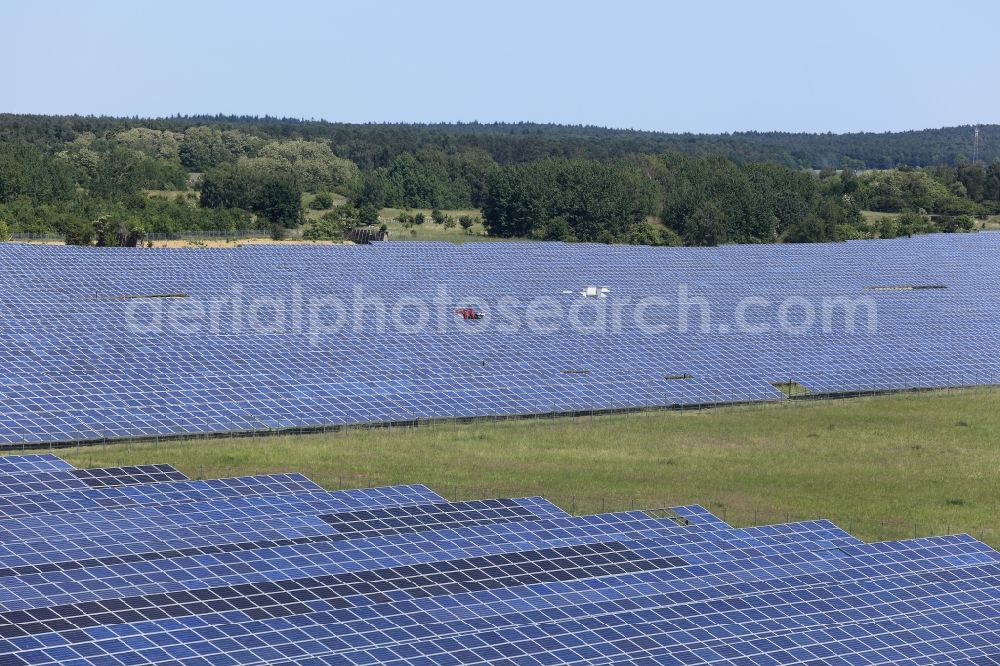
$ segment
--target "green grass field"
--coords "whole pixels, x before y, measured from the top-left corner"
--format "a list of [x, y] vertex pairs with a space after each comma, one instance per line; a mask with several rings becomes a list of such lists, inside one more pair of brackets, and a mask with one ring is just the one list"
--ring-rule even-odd
[[977, 220], [977, 224], [976, 228], [994, 231], [1000, 229], [1000, 215], [994, 215], [982, 221]]
[[[407, 209], [406, 212], [412, 215], [423, 213], [426, 220], [423, 225], [415, 225], [408, 229], [395, 220], [405, 210], [394, 208], [382, 208], [379, 213], [379, 217], [386, 225], [390, 233], [390, 239], [397, 241], [447, 241], [456, 243], [491, 240], [493, 239], [485, 235], [485, 231], [481, 223], [477, 223], [467, 232], [457, 224], [458, 218], [464, 215], [469, 215], [480, 220], [482, 215], [479, 209], [467, 209], [441, 210], [444, 214], [453, 217], [456, 221], [456, 227], [446, 228], [442, 225], [434, 223], [431, 219], [431, 209]], [[306, 221], [311, 222], [317, 220], [330, 210], [313, 210], [307, 206], [314, 199], [314, 194], [303, 194], [303, 208]], [[343, 196], [334, 194], [334, 206], [343, 205], [347, 201]]]
[[196, 479], [282, 471], [302, 471], [329, 489], [422, 482], [451, 499], [497, 496], [543, 495], [575, 513], [701, 503], [737, 525], [828, 517], [867, 540], [964, 531], [1000, 546], [1000, 390], [980, 389], [828, 401], [797, 401], [785, 404], [732, 407], [695, 412], [653, 412], [625, 415], [453, 424], [390, 429], [350, 430], [327, 434], [106, 445], [65, 450], [59, 453], [77, 466], [108, 466], [157, 462], [170, 462]]
[[[315, 197], [315, 193], [303, 193], [302, 198], [302, 206], [304, 217], [307, 222], [319, 219], [323, 214], [327, 213], [331, 209], [323, 210], [315, 210], [309, 207], [309, 205]], [[330, 193], [333, 199], [335, 207], [347, 203], [347, 198], [342, 195], [335, 193]]]
[[[992, 230], [990, 231], [1000, 230], [1000, 215], [994, 215], [983, 220], [976, 218], [974, 225], [974, 229], [981, 230]], [[870, 224], [878, 223], [881, 218], [898, 218], [901, 213], [879, 212], [866, 210], [861, 212], [866, 222]]]
[[885, 212], [881, 212], [865, 210], [860, 212], [867, 223], [872, 224], [879, 222], [883, 218], [890, 218], [894, 219], [899, 217], [901, 213]]
[[[403, 209], [385, 208], [380, 211], [380, 218], [386, 222], [390, 235], [390, 240], [405, 241], [411, 240], [420, 241], [436, 241], [465, 242], [491, 240], [485, 233], [482, 223], [477, 223], [467, 232], [458, 225], [449, 229], [431, 221], [431, 209], [413, 209], [406, 211], [412, 214], [423, 213], [426, 219], [425, 223], [421, 225], [415, 225], [408, 230], [395, 221]], [[480, 219], [482, 215], [481, 211], [476, 209], [442, 210], [444, 214], [453, 217], [457, 221], [460, 216], [467, 215]]]

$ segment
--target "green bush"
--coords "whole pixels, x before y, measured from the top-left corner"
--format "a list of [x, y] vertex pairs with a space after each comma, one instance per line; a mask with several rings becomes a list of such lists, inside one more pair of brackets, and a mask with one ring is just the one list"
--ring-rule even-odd
[[861, 239], [870, 238], [870, 236], [857, 227], [847, 224], [838, 224], [835, 229], [835, 236], [837, 241], [859, 240]]
[[336, 211], [332, 211], [325, 214], [302, 233], [305, 240], [338, 240], [342, 238], [346, 229], [351, 226], [350, 219], [343, 216]]
[[685, 219], [683, 228], [686, 244], [694, 246], [714, 246], [727, 242], [728, 221], [723, 213], [713, 202], [706, 202]]
[[86, 246], [93, 244], [95, 232], [93, 223], [81, 219], [77, 219], [70, 222], [67, 226], [65, 233], [65, 241], [66, 245]]
[[542, 225], [533, 231], [533, 237], [540, 240], [572, 242], [576, 240], [571, 226], [568, 220], [565, 216], [559, 216], [548, 220]]
[[101, 216], [91, 224], [99, 247], [137, 247], [141, 241], [145, 239], [146, 235], [145, 229], [137, 219], [113, 220], [107, 216]]
[[631, 227], [626, 238], [628, 244], [635, 245], [640, 245], [657, 246], [661, 245], [661, 237], [659, 231], [647, 222], [641, 222]]
[[810, 214], [800, 221], [788, 227], [783, 238], [784, 242], [797, 243], [809, 243], [824, 242], [830, 238], [830, 234], [826, 223], [815, 215]]
[[10, 240], [10, 232], [9, 227], [4, 220], [0, 219], [0, 242], [4, 242]]
[[359, 225], [365, 226], [377, 224], [379, 220], [379, 209], [375, 206], [371, 204], [365, 204], [358, 209], [357, 220]]
[[952, 233], [959, 229], [956, 219], [949, 215], [942, 215], [937, 220], [937, 224], [941, 232]]
[[672, 229], [668, 228], [660, 230], [661, 246], [677, 247], [683, 245], [683, 240], [680, 235]]
[[952, 232], [968, 231], [972, 229], [974, 225], [974, 221], [972, 217], [968, 215], [960, 215], [953, 218], [948, 218], [946, 215], [943, 219], [949, 220], [949, 223], [945, 229], [945, 224], [941, 223], [942, 230]]
[[683, 244], [681, 237], [674, 231], [666, 228], [662, 229], [655, 227], [649, 223], [644, 221], [631, 227], [626, 238], [627, 243], [634, 245], [665, 246], [679, 246]]
[[332, 208], [334, 204], [333, 196], [328, 192], [318, 192], [310, 202], [309, 207], [314, 210], [324, 210]]
[[899, 236], [899, 226], [893, 218], [889, 217], [883, 217], [877, 220], [877, 227], [878, 237], [882, 239], [893, 238]]
[[912, 210], [906, 210], [896, 219], [897, 227], [897, 236], [910, 235], [917, 233], [925, 233], [934, 230], [929, 218], [919, 212]]

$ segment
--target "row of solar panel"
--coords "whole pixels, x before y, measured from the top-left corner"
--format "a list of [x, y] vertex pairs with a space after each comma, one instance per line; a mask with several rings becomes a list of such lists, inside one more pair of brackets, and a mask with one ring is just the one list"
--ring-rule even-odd
[[[785, 399], [774, 383], [793, 381], [815, 394], [1000, 383], [999, 321], [995, 317], [1000, 280], [997, 262], [1000, 234], [981, 233], [880, 242], [776, 247], [748, 246], [707, 249], [632, 248], [558, 244], [380, 244], [370, 247], [245, 247], [217, 252], [128, 250], [0, 245], [0, 281], [9, 287], [1, 298], [6, 314], [0, 320], [0, 446], [221, 432], [303, 428], [455, 417], [484, 417]], [[145, 332], [128, 327], [134, 300], [122, 296], [186, 294], [201, 308], [230, 299], [236, 286], [247, 299], [254, 296], [298, 298], [352, 297], [356, 286], [390, 304], [401, 294], [434, 300], [439, 286], [454, 295], [437, 307], [456, 329], [387, 336], [363, 316], [360, 331], [316, 337], [294, 331], [262, 335], [228, 325], [193, 336], [172, 330]], [[552, 296], [565, 308], [586, 284], [610, 285], [614, 307], [652, 296], [669, 296], [676, 307], [643, 311], [649, 324], [673, 323], [665, 331], [649, 332], [627, 315], [618, 330], [560, 328], [553, 333], [504, 333], [484, 322], [456, 322], [451, 309], [469, 293], [477, 306], [496, 305], [502, 296]], [[789, 298], [804, 298], [818, 308], [823, 297], [870, 298], [878, 308], [875, 330], [814, 327], [802, 335], [774, 330], [775, 307], [744, 309], [744, 325], [771, 324], [766, 334], [743, 332], [735, 318], [741, 298], [750, 295], [778, 304]], [[692, 326], [701, 325], [701, 300], [711, 307], [710, 331], [682, 331], [677, 321], [680, 285], [690, 291]], [[865, 291], [879, 285], [940, 286], [944, 289]]]
[[[734, 529], [700, 507], [676, 507], [666, 519], [635, 512], [572, 518], [540, 498], [450, 503], [420, 486], [323, 493], [298, 476], [248, 477], [209, 484], [224, 495], [206, 498], [200, 482], [161, 481], [150, 485], [76, 491], [80, 500], [133, 490], [142, 502], [128, 508], [54, 508], [64, 490], [30, 494], [31, 504], [46, 507], [29, 517], [2, 518], [0, 582], [0, 663], [9, 664], [471, 664], [590, 664], [613, 663], [702, 664], [865, 664], [988, 663], [1000, 624], [1000, 554], [965, 535], [866, 545], [825, 521]], [[50, 456], [0, 459], [0, 471], [12, 477], [71, 471]], [[258, 527], [271, 530], [265, 541], [248, 540]], [[59, 532], [60, 525], [75, 525], [77, 534]]]

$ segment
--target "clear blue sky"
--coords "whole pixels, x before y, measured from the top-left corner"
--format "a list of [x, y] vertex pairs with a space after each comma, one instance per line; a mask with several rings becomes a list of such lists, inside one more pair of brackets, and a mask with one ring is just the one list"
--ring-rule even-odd
[[191, 0], [110, 2], [0, 0], [3, 69], [0, 112], [160, 116], [183, 113], [265, 114], [344, 121], [539, 121], [672, 131], [712, 132], [746, 130], [828, 131], [886, 131], [1000, 121], [1000, 3], [987, 0], [791, 2], [547, 1], [543, 0], [340, 2]]

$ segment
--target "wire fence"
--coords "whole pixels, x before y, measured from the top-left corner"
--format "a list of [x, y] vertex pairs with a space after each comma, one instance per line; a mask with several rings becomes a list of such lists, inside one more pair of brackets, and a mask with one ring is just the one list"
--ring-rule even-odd
[[184, 231], [169, 233], [151, 233], [146, 235], [146, 239], [152, 241], [185, 240], [236, 240], [256, 238], [266, 238], [270, 236], [270, 230], [254, 229], [244, 229], [242, 230], [218, 230]]
[[[144, 236], [144, 240], [152, 241], [211, 240], [240, 240], [260, 238], [266, 238], [270, 236], [270, 231], [262, 229], [243, 229], [241, 230], [200, 230], [182, 231], [167, 233], [149, 233]], [[22, 232], [11, 234], [11, 240], [22, 242], [57, 242], [65, 240], [65, 235], [53, 233], [30, 233]], [[294, 235], [293, 232], [302, 230], [289, 230], [289, 234]]]

